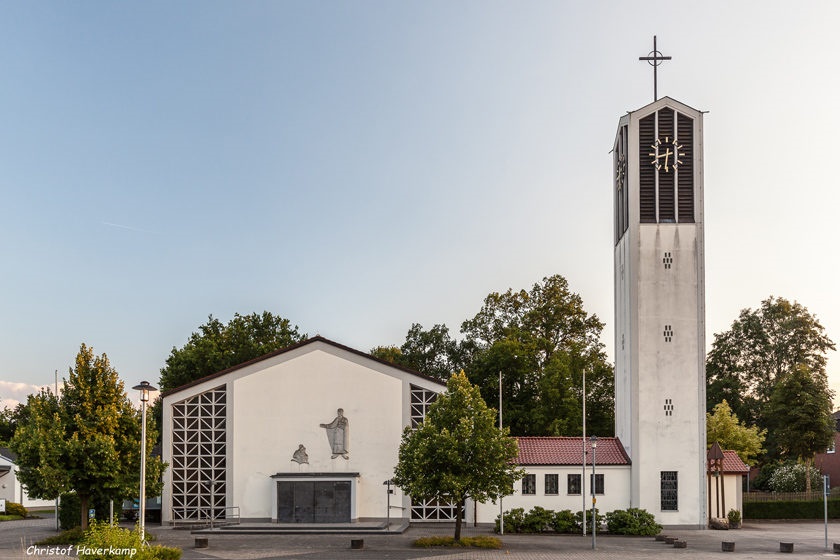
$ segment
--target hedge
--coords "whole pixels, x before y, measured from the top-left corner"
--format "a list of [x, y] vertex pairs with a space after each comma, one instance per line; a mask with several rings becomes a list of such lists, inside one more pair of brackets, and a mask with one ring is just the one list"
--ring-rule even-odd
[[[824, 504], [823, 500], [810, 501], [798, 500], [792, 501], [748, 502], [743, 504], [743, 519], [824, 519]], [[828, 517], [834, 519], [840, 518], [840, 499], [828, 499]]]

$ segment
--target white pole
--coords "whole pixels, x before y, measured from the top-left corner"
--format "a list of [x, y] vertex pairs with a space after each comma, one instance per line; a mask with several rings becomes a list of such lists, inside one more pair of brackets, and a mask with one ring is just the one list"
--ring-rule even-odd
[[585, 538], [586, 534], [586, 527], [585, 512], [587, 511], [586, 502], [585, 482], [586, 474], [586, 369], [585, 366], [582, 370], [583, 377], [582, 378], [582, 466], [581, 485], [582, 507], [583, 518], [582, 529], [582, 533]]
[[592, 502], [592, 549], [596, 549], [596, 498], [595, 491], [596, 487], [595, 478], [595, 471], [597, 438], [593, 434], [592, 441], [592, 451], [593, 455], [592, 466], [592, 480], [591, 484]]
[[[60, 495], [56, 497], [55, 508], [56, 531], [60, 531], [60, 521], [59, 517], [60, 499]], [[55, 373], [55, 396], [58, 401], [58, 373], [56, 368]]]
[[828, 551], [828, 513], [827, 502], [830, 491], [829, 488], [829, 475], [823, 475], [823, 483], [824, 505], [824, 516], [825, 538], [825, 550]]
[[[499, 427], [500, 433], [503, 429], [502, 406], [502, 373], [500, 369], [499, 374]], [[503, 499], [501, 495], [499, 498], [500, 512], [500, 535], [504, 535]]]
[[147, 397], [144, 396], [142, 403], [142, 414], [141, 444], [140, 493], [140, 502], [139, 506], [140, 512], [140, 530], [141, 542], [145, 542], [145, 477], [146, 455], [146, 405]]

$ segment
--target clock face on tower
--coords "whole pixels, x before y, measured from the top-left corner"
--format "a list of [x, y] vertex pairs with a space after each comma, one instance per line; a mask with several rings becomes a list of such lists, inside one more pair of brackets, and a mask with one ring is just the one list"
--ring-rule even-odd
[[658, 170], [662, 170], [665, 172], [678, 169], [679, 165], [683, 163], [680, 158], [684, 156], [684, 152], [682, 150], [683, 146], [679, 144], [676, 138], [672, 139], [666, 135], [665, 139], [659, 138], [651, 145], [653, 151], [648, 154], [651, 158], [650, 163]]

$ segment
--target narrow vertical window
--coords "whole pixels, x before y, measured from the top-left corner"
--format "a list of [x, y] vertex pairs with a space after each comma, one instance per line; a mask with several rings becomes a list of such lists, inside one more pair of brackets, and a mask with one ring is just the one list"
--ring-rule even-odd
[[536, 474], [526, 474], [522, 481], [522, 495], [536, 495]]
[[590, 473], [590, 488], [594, 487], [596, 495], [604, 495], [604, 474], [595, 474], [594, 485], [593, 484], [592, 476]]
[[572, 495], [581, 495], [581, 474], [567, 474], [567, 494]]
[[661, 511], [678, 511], [678, 471], [661, 471], [661, 485], [660, 489], [661, 503]]
[[558, 495], [558, 482], [559, 474], [545, 474], [545, 489], [544, 493], [547, 495]]

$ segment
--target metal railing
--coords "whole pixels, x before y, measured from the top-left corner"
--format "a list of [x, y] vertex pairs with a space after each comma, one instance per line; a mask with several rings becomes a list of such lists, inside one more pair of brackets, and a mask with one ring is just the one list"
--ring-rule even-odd
[[[239, 506], [230, 506], [222, 508], [216, 507], [172, 507], [171, 514], [171, 522], [173, 526], [178, 527], [203, 528], [210, 528], [234, 525], [240, 525], [240, 510]], [[219, 511], [224, 510], [223, 514]]]

